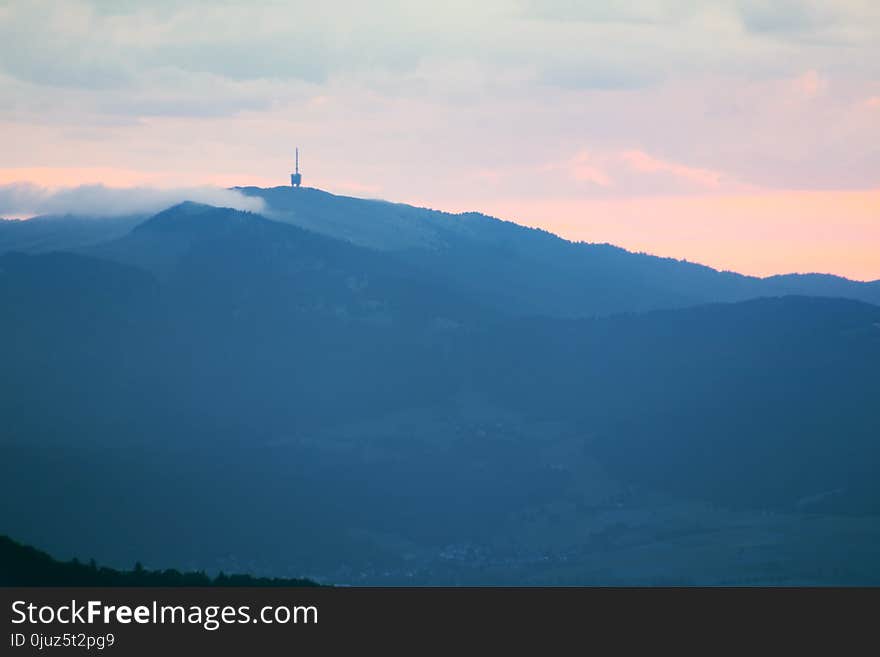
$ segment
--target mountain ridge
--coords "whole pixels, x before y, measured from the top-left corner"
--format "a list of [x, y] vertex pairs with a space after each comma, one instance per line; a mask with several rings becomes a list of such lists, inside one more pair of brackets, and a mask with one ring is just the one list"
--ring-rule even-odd
[[[473, 212], [454, 214], [402, 204], [334, 195], [317, 189], [239, 187], [234, 190], [263, 199], [266, 209], [258, 215], [268, 220], [292, 225], [328, 237], [380, 252], [416, 268], [443, 285], [467, 293], [474, 301], [509, 314], [579, 317], [742, 300], [751, 298], [792, 294], [848, 297], [880, 305], [880, 281], [859, 282], [828, 274], [781, 274], [762, 278], [744, 275], [678, 259], [631, 252], [614, 245], [568, 241], [547, 231]], [[107, 239], [76, 237], [72, 249], [99, 255]], [[64, 235], [26, 241], [21, 250], [40, 252], [34, 244], [52, 244], [57, 248]], [[14, 249], [14, 238], [4, 239], [0, 228], [0, 252]], [[114, 220], [80, 222], [90, 227], [114, 224]], [[63, 226], [63, 221], [45, 222]], [[113, 234], [113, 241], [125, 236]]]
[[[569, 244], [598, 247], [607, 247], [618, 252], [676, 263], [682, 263], [724, 274], [734, 274], [752, 279], [763, 280], [789, 276], [810, 276], [827, 277], [857, 283], [880, 284], [880, 279], [864, 281], [849, 278], [832, 273], [814, 272], [792, 272], [758, 276], [740, 273], [734, 270], [716, 268], [703, 263], [667, 256], [640, 251], [635, 251], [607, 242], [589, 242], [581, 240], [570, 240], [544, 228], [529, 226], [474, 210], [458, 212], [453, 212], [381, 199], [371, 199], [334, 194], [321, 189], [304, 187], [295, 189], [288, 186], [279, 186], [267, 188], [252, 186], [240, 186], [229, 188], [250, 196], [256, 196], [264, 199], [268, 205], [267, 209], [269, 213], [275, 212], [282, 219], [284, 209], [296, 209], [297, 205], [278, 201], [282, 199], [291, 200], [297, 198], [294, 194], [304, 197], [324, 197], [328, 200], [341, 202], [352, 208], [360, 204], [388, 208], [399, 211], [402, 216], [425, 213], [436, 219], [472, 219], [499, 226], [510, 227], [539, 236], [545, 241], [565, 242]], [[382, 244], [372, 242], [366, 245], [375, 248], [383, 248]], [[315, 232], [322, 232], [319, 224]], [[308, 218], [302, 217], [303, 222]]]
[[453, 214], [406, 205], [337, 196], [315, 189], [241, 187], [238, 192], [263, 199], [270, 217], [372, 248], [381, 248], [445, 281], [508, 313], [576, 317], [685, 306], [717, 301], [732, 302], [749, 298], [790, 294], [817, 295], [817, 290], [880, 305], [880, 282], [864, 283], [823, 274], [806, 276], [753, 277], [676, 259], [632, 252], [614, 245], [572, 242], [542, 229], [531, 228], [475, 212]]

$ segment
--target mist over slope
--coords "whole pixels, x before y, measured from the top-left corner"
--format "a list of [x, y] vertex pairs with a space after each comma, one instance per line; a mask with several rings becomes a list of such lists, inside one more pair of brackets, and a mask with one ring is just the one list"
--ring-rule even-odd
[[[540, 306], [560, 268], [527, 294], [446, 272], [424, 249], [376, 250], [250, 213], [185, 203], [157, 214], [121, 237], [72, 253], [0, 255], [0, 302], [12, 318], [0, 324], [0, 357], [10, 375], [0, 383], [2, 494], [30, 487], [35, 472], [56, 472], [32, 494], [0, 515], [4, 532], [62, 555], [91, 554], [111, 564], [154, 555], [149, 567], [219, 567], [280, 576], [314, 575], [322, 581], [515, 583], [528, 575], [542, 582], [643, 582], [667, 573], [698, 583], [759, 581], [880, 582], [874, 546], [880, 497], [874, 474], [880, 466], [880, 379], [880, 307], [853, 300], [788, 296], [596, 318], [520, 317], [516, 303]], [[483, 243], [489, 280], [517, 253], [538, 271], [559, 253], [592, 249], [485, 218], [436, 218], [457, 226], [442, 234], [465, 264]], [[652, 258], [622, 254], [620, 262], [657, 264]], [[746, 550], [747, 559], [729, 557], [728, 545]], [[844, 545], [833, 538], [844, 529], [852, 538]], [[804, 542], [824, 548], [799, 552]], [[614, 560], [633, 559], [627, 570]]]
[[0, 213], [16, 217], [31, 217], [36, 215], [65, 216], [88, 218], [124, 217], [134, 215], [149, 216], [163, 209], [187, 200], [217, 206], [229, 207], [246, 211], [258, 211], [263, 209], [263, 204], [258, 198], [244, 196], [235, 190], [209, 186], [196, 186], [181, 188], [143, 187], [109, 187], [102, 184], [89, 184], [70, 187], [47, 187], [27, 182], [0, 183]]

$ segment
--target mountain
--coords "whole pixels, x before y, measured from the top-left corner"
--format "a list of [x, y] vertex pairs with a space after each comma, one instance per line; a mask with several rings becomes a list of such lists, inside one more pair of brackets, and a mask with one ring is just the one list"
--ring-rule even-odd
[[[386, 254], [439, 285], [467, 297], [474, 303], [508, 315], [522, 316], [539, 315], [571, 318], [689, 306], [714, 302], [733, 302], [767, 296], [801, 295], [842, 297], [880, 305], [880, 281], [862, 283], [824, 274], [784, 275], [762, 279], [713, 269], [689, 262], [634, 253], [606, 244], [573, 243], [542, 230], [528, 228], [477, 213], [452, 214], [408, 205], [334, 195], [317, 189], [281, 187], [271, 188], [244, 187], [235, 189], [246, 195], [262, 198], [266, 206], [265, 217], [332, 238]], [[89, 254], [101, 253], [100, 244], [120, 239], [143, 218], [94, 219], [71, 217], [0, 222], [0, 252], [19, 251], [34, 253], [50, 250], [77, 250]], [[162, 267], [160, 262], [151, 262], [151, 268]], [[173, 252], [160, 255], [174, 259]]]
[[[880, 410], [872, 401], [880, 395], [880, 307], [848, 299], [786, 296], [595, 318], [522, 317], [400, 252], [371, 249], [253, 214], [184, 203], [147, 220], [123, 237], [73, 253], [0, 255], [0, 302], [11, 320], [0, 323], [0, 359], [8, 375], [0, 381], [0, 495], [23, 500], [0, 511], [3, 530], [59, 554], [90, 554], [113, 566], [144, 558], [194, 569], [213, 568], [350, 583], [514, 583], [526, 572], [536, 582], [613, 582], [625, 570], [636, 584], [673, 573], [694, 582], [862, 582], [880, 579], [872, 553], [877, 537]], [[724, 552], [732, 545], [754, 556], [744, 560]], [[53, 472], [34, 487], [34, 473]]]
[[880, 304], [880, 281], [861, 283], [827, 275], [781, 276], [764, 279], [725, 272], [689, 262], [634, 253], [606, 244], [572, 243], [550, 233], [475, 213], [452, 214], [399, 204], [337, 196], [315, 189], [282, 187], [270, 188], [243, 187], [239, 192], [264, 199], [267, 216], [370, 248], [386, 250], [479, 300], [509, 314], [579, 317], [686, 306], [712, 302], [734, 302], [758, 297], [790, 295], [835, 296]]
[[45, 215], [26, 220], [0, 219], [0, 253], [15, 251], [30, 253], [41, 253], [59, 250], [69, 250], [95, 244], [122, 236], [148, 217], [143, 215], [129, 215], [110, 218], [68, 215]]
[[[0, 329], [6, 344], [15, 347], [8, 361], [28, 379], [54, 372], [45, 385], [73, 427], [81, 415], [110, 400], [101, 422], [144, 414], [134, 408], [149, 398], [152, 411], [124, 435], [174, 435], [154, 428], [166, 409], [178, 425], [193, 422], [195, 433], [232, 433], [259, 408], [266, 413], [260, 430], [270, 434], [294, 419], [300, 425], [348, 411], [377, 412], [389, 404], [428, 399], [446, 384], [442, 368], [427, 370], [419, 366], [458, 332], [491, 319], [492, 314], [384, 255], [243, 212], [185, 203], [155, 216], [125, 237], [92, 249], [103, 258], [63, 253], [0, 256], [0, 298], [7, 307], [17, 308], [18, 320]], [[14, 387], [0, 402], [31, 433], [44, 419], [26, 387]]]
[[[275, 299], [277, 312], [300, 314], [331, 313], [374, 323], [388, 321], [392, 316], [410, 319], [435, 320], [447, 313], [477, 313], [478, 304], [468, 302], [459, 292], [412, 267], [390, 259], [386, 255], [250, 213], [186, 202], [159, 213], [121, 238], [85, 249], [79, 253], [138, 267], [166, 282], [169, 287], [209, 284], [223, 291], [224, 301], [234, 298], [242, 304], [273, 302], [263, 295], [284, 294], [284, 298]], [[290, 304], [292, 294], [297, 302]]]

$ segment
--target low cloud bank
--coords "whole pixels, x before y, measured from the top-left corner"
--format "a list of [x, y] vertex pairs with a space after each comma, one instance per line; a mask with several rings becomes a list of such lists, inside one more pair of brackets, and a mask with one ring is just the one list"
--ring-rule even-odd
[[47, 214], [71, 214], [85, 216], [106, 217], [136, 214], [152, 214], [184, 201], [191, 201], [216, 206], [256, 212], [264, 211], [263, 199], [246, 196], [238, 191], [208, 186], [164, 189], [143, 187], [123, 188], [113, 188], [102, 185], [88, 185], [66, 188], [51, 189], [30, 183], [13, 183], [0, 186], [0, 216], [15, 217], [25, 217]]

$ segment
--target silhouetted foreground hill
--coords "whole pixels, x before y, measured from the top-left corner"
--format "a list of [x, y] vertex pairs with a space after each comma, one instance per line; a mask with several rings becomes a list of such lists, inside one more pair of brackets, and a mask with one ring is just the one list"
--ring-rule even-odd
[[213, 586], [262, 587], [319, 586], [308, 579], [261, 578], [244, 575], [226, 575], [222, 573], [213, 578], [202, 572], [182, 572], [172, 569], [161, 571], [146, 570], [138, 564], [131, 571], [122, 571], [105, 567], [99, 567], [93, 562], [84, 565], [77, 560], [66, 562], [58, 561], [46, 553], [29, 546], [23, 545], [6, 536], [0, 535], [0, 586], [88, 586], [152, 587]]

